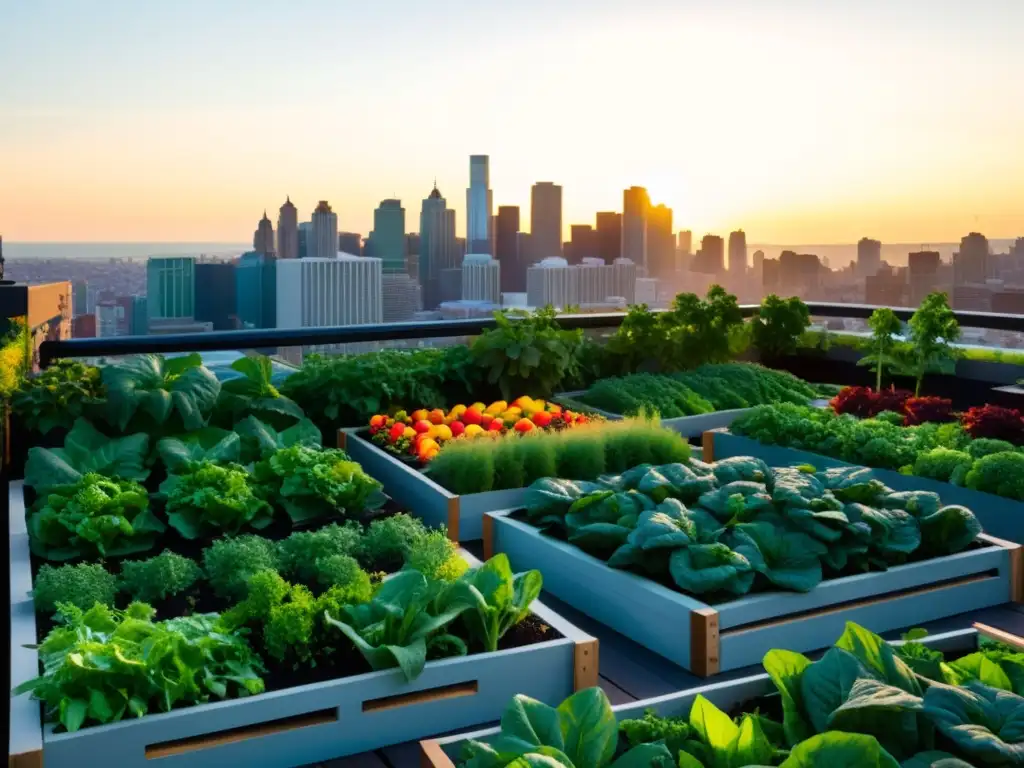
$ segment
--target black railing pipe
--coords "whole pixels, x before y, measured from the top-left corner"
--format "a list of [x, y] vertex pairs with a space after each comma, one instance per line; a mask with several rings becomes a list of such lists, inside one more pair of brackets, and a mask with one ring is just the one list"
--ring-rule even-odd
[[[494, 318], [473, 318], [461, 320], [287, 329], [264, 329], [142, 336], [87, 338], [42, 342], [40, 349], [40, 365], [44, 367], [61, 358], [116, 356], [145, 353], [166, 353], [228, 351], [279, 347], [346, 344], [365, 342], [394, 341], [477, 335], [496, 326]], [[1024, 315], [956, 311], [960, 326], [995, 330], [1024, 332]], [[560, 314], [557, 321], [565, 329], [613, 329], [620, 325], [626, 313]], [[811, 315], [818, 317], [867, 319], [878, 306], [862, 304], [807, 302]], [[909, 320], [915, 309], [894, 307], [893, 311], [904, 321]], [[742, 305], [744, 316], [754, 315], [760, 305]]]

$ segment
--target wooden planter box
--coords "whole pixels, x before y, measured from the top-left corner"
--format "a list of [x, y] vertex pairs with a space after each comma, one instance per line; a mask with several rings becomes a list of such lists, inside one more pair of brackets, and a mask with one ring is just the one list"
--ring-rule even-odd
[[[399, 670], [388, 670], [160, 713], [69, 733], [54, 733], [54, 726], [43, 722], [42, 704], [25, 695], [11, 699], [9, 765], [24, 768], [73, 768], [94, 765], [140, 768], [151, 765], [202, 768], [254, 765], [301, 766], [497, 720], [510, 697], [521, 691], [554, 705], [576, 690], [597, 684], [598, 642], [536, 601], [532, 612], [561, 634], [561, 638], [509, 650], [429, 662], [420, 678], [408, 684]], [[39, 668], [36, 652], [23, 646], [36, 643], [35, 610], [30, 596], [31, 576], [22, 482], [10, 484], [10, 520], [12, 688], [37, 675]]]
[[953, 555], [894, 567], [888, 570], [825, 580], [809, 593], [764, 591], [712, 605], [634, 573], [614, 568], [570, 544], [545, 535], [528, 523], [512, 518], [512, 510], [489, 514], [485, 520], [484, 553], [505, 552], [516, 570], [537, 569], [543, 573], [545, 591], [694, 674], [706, 676], [759, 663], [767, 648], [780, 647], [803, 652], [824, 648], [840, 636], [847, 621], [853, 621], [880, 633], [1022, 599], [1024, 595], [1024, 552], [1019, 545], [985, 536], [983, 547]]
[[483, 534], [483, 518], [485, 513], [519, 506], [524, 502], [526, 489], [511, 489], [463, 495], [453, 494], [420, 471], [378, 447], [366, 438], [366, 430], [362, 428], [339, 429], [337, 446], [342, 448], [371, 476], [383, 483], [385, 492], [410, 512], [432, 526], [446, 525], [450, 539], [456, 542], [480, 540]]
[[[689, 438], [698, 437], [706, 431], [729, 427], [734, 420], [749, 412], [753, 408], [739, 408], [694, 415], [677, 417], [660, 420], [661, 426], [675, 431], [682, 436]], [[620, 414], [616, 414], [584, 404], [579, 398], [586, 394], [585, 390], [556, 394], [554, 401], [562, 404], [567, 402], [571, 404], [578, 403], [589, 410], [610, 420], [621, 420], [625, 417]], [[810, 403], [816, 407], [826, 407], [828, 400], [815, 400]]]
[[[613, 706], [617, 721], [643, 717], [646, 711], [651, 710], [664, 717], [677, 716], [688, 717], [691, 706], [698, 695], [702, 695], [724, 711], [728, 711], [758, 697], [776, 692], [776, 688], [767, 674], [759, 674], [737, 680], [703, 686], [654, 698]], [[464, 743], [470, 740], [486, 740], [500, 734], [500, 728], [495, 727], [474, 732], [420, 742], [421, 768], [455, 768]], [[980, 637], [984, 636], [1024, 649], [1024, 640], [997, 629], [976, 623], [974, 628], [954, 631], [925, 638], [923, 642], [930, 647], [945, 652], [971, 653], [978, 649]], [[902, 641], [894, 641], [893, 645], [900, 645]]]
[[[931, 479], [910, 475], [904, 475], [889, 469], [871, 468], [878, 480], [898, 491], [922, 490], [937, 493], [944, 504], [964, 506], [972, 510], [981, 523], [984, 531], [993, 536], [1024, 544], [1024, 502]], [[848, 462], [803, 450], [764, 444], [750, 438], [733, 434], [724, 429], [706, 432], [702, 439], [704, 461], [717, 460], [733, 456], [752, 456], [763, 460], [772, 466], [812, 465], [819, 469], [854, 466]]]

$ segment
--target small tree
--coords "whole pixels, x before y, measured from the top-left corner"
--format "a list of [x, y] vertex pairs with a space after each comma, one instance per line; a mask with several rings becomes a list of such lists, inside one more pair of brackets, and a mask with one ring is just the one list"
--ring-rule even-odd
[[916, 380], [915, 396], [919, 396], [923, 379], [926, 373], [954, 373], [958, 352], [952, 345], [960, 336], [959, 324], [949, 304], [947, 295], [942, 292], [934, 292], [927, 296], [909, 321], [911, 346], [909, 352], [910, 360], [909, 367]]
[[679, 368], [690, 368], [711, 362], [725, 362], [731, 359], [733, 350], [731, 344], [743, 328], [743, 316], [735, 295], [730, 294], [719, 285], [712, 285], [704, 300], [692, 293], [678, 294], [673, 302], [672, 309], [662, 317], [669, 326], [674, 358]]
[[902, 323], [891, 308], [878, 308], [871, 314], [868, 323], [873, 335], [867, 345], [870, 352], [859, 361], [857, 365], [870, 366], [872, 371], [876, 372], [876, 391], [881, 390], [883, 373], [901, 371], [905, 368], [899, 356], [899, 343], [896, 336], [902, 329]]
[[783, 299], [774, 294], [769, 294], [762, 302], [759, 312], [752, 322], [753, 344], [762, 354], [770, 357], [791, 354], [796, 351], [800, 337], [810, 324], [810, 317], [807, 305], [798, 297], [794, 296], [788, 299]]

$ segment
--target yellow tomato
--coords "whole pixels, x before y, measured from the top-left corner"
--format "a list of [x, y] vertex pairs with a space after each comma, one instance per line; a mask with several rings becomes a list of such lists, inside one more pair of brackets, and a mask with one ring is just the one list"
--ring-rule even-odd
[[470, 424], [466, 426], [464, 433], [467, 437], [471, 438], [485, 432], [484, 428], [477, 424]]
[[496, 401], [486, 408], [485, 413], [487, 413], [496, 416], [508, 409], [508, 403], [505, 401]]
[[436, 440], [443, 441], [452, 439], [452, 433], [451, 429], [448, 425], [443, 424], [434, 426], [433, 430], [434, 434], [432, 435]]

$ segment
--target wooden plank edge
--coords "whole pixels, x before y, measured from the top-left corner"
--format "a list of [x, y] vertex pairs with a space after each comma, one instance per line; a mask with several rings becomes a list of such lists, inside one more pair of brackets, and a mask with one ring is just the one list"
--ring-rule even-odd
[[337, 442], [337, 448], [343, 450], [346, 448], [347, 440], [347, 431], [343, 428], [339, 428], [337, 431], [336, 444]]
[[460, 540], [460, 496], [450, 496], [447, 500], [447, 532], [449, 540], [458, 543]]
[[420, 762], [421, 768], [455, 768], [455, 764], [444, 751], [437, 739], [421, 740], [419, 744], [420, 750]]
[[8, 762], [9, 768], [43, 768], [43, 751], [41, 749], [30, 752], [9, 755]]
[[708, 607], [691, 611], [690, 617], [690, 668], [693, 673], [702, 677], [706, 677], [719, 673], [721, 662], [719, 622], [719, 613], [713, 608]]
[[494, 555], [494, 520], [491, 513], [484, 513], [482, 520], [482, 532], [483, 554], [485, 561], [491, 559]]
[[579, 691], [597, 686], [599, 675], [599, 644], [598, 639], [592, 639], [577, 641], [574, 650], [574, 691]]
[[710, 463], [714, 461], [714, 439], [715, 435], [714, 431], [709, 430], [702, 433], [702, 461], [706, 463]]
[[979, 635], [994, 641], [1000, 642], [1010, 646], [1018, 650], [1024, 651], [1024, 638], [1019, 637], [1007, 631], [993, 627], [979, 622], [973, 624], [973, 628], [977, 631]]

